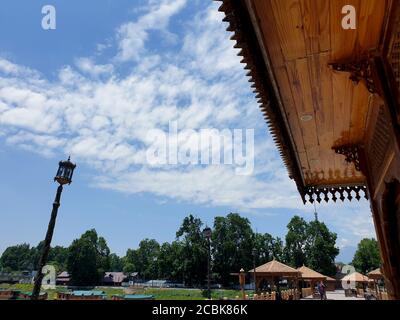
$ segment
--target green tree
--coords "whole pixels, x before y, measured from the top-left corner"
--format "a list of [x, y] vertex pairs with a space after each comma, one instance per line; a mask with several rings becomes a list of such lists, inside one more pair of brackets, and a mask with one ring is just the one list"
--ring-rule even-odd
[[[67, 266], [68, 252], [68, 248], [67, 248], [60, 246], [50, 247], [47, 265], [53, 265], [56, 269], [56, 273], [61, 272], [66, 270]], [[43, 246], [44, 242], [42, 241], [35, 247], [37, 248], [32, 248], [34, 258], [33, 258], [35, 269], [36, 270], [38, 266], [39, 260], [42, 253]]]
[[130, 273], [137, 272], [136, 266], [137, 262], [137, 255], [136, 250], [132, 249], [128, 249], [124, 258], [123, 259], [123, 271], [126, 273]]
[[287, 226], [288, 231], [285, 239], [284, 258], [285, 262], [293, 267], [297, 268], [303, 266], [306, 262], [306, 253], [305, 251], [307, 239], [308, 224], [304, 219], [298, 216], [294, 216], [291, 220]]
[[203, 224], [200, 219], [193, 216], [192, 214], [187, 217], [185, 217], [180, 228], [176, 234], [177, 240], [182, 242], [182, 251], [181, 258], [183, 278], [184, 278], [185, 284], [194, 285], [199, 285], [205, 282], [207, 275], [207, 264], [208, 254], [207, 243], [202, 234], [202, 228]]
[[339, 254], [339, 250], [336, 246], [337, 235], [329, 231], [329, 230], [325, 224], [317, 220], [309, 223], [307, 227], [307, 239], [305, 248], [306, 260], [306, 265], [316, 271], [328, 276], [332, 276], [336, 274], [335, 257]]
[[238, 272], [242, 267], [246, 270], [252, 268], [252, 255], [254, 235], [250, 223], [248, 219], [242, 217], [236, 213], [231, 213], [226, 217], [216, 217], [214, 221], [214, 230], [212, 238], [213, 252], [213, 272], [217, 273], [218, 279], [222, 284], [227, 285], [232, 281], [231, 273]]
[[96, 263], [99, 273], [103, 273], [109, 271], [110, 265], [110, 250], [105, 239], [103, 237], [99, 237], [95, 229], [91, 229], [91, 230], [85, 232], [82, 236], [82, 238], [83, 238], [90, 242], [91, 244], [94, 248], [96, 252]]
[[34, 270], [35, 266], [34, 261], [36, 251], [34, 247], [31, 248], [30, 245], [25, 243], [26, 244], [22, 244], [8, 247], [3, 253], [0, 259], [0, 264], [2, 268], [11, 271], [30, 271]]
[[178, 241], [175, 241], [171, 243], [164, 243], [160, 248], [158, 259], [158, 266], [159, 278], [167, 280], [176, 281], [183, 281], [183, 273], [184, 265], [181, 258], [183, 249], [182, 243]]
[[124, 259], [124, 270], [131, 272], [139, 272], [139, 276], [143, 279], [148, 279], [146, 280], [155, 279], [158, 277], [158, 258], [160, 250], [160, 245], [156, 240], [152, 239], [144, 239], [139, 243], [139, 248], [135, 250], [129, 248]]
[[274, 258], [279, 261], [283, 261], [283, 251], [284, 247], [283, 242], [279, 237], [275, 238], [271, 235], [267, 233], [263, 234], [258, 233], [254, 235], [254, 242], [253, 246], [256, 251], [256, 265], [258, 266], [262, 264], [266, 263], [274, 259]]
[[98, 236], [96, 231], [93, 229], [84, 233], [80, 238], [73, 241], [68, 251], [67, 268], [71, 276], [72, 284], [80, 286], [86, 286], [97, 285], [101, 280], [105, 271], [109, 271], [110, 263], [109, 257], [110, 251], [104, 238]]
[[365, 274], [380, 267], [381, 261], [378, 243], [375, 239], [370, 239], [366, 238], [362, 239], [358, 245], [357, 250], [354, 256], [352, 263], [356, 270], [360, 272]]
[[114, 272], [122, 272], [124, 268], [123, 260], [117, 255], [115, 253], [111, 253], [109, 257], [110, 265], [109, 271]]
[[97, 267], [96, 258], [97, 260], [97, 254], [96, 250], [90, 242], [87, 239], [82, 238], [74, 240], [69, 248], [69, 254], [67, 263], [67, 267], [68, 271], [71, 276], [71, 284], [78, 286], [93, 286], [98, 284], [100, 280], [102, 275], [99, 271]]

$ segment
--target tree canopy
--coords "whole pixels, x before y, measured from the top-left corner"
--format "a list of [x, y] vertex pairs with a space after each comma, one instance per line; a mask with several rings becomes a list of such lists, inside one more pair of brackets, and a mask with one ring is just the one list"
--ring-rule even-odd
[[288, 231], [286, 238], [286, 243], [284, 251], [284, 256], [286, 263], [296, 268], [306, 265], [316, 271], [329, 276], [335, 275], [336, 270], [335, 263], [335, 257], [339, 254], [339, 250], [336, 246], [337, 235], [329, 230], [325, 224], [317, 220], [307, 223], [303, 218], [296, 216], [291, 219], [287, 227]]
[[356, 270], [360, 272], [365, 274], [376, 269], [380, 267], [381, 261], [378, 243], [375, 239], [370, 239], [366, 238], [362, 239], [358, 245], [357, 250], [354, 256], [352, 263]]
[[98, 236], [96, 231], [93, 229], [86, 232], [78, 239], [74, 240], [69, 248], [69, 252], [67, 262], [67, 269], [71, 277], [72, 284], [79, 286], [89, 286], [98, 284], [103, 276], [104, 272], [108, 271], [110, 266], [110, 261], [109, 259], [110, 251], [104, 238]]

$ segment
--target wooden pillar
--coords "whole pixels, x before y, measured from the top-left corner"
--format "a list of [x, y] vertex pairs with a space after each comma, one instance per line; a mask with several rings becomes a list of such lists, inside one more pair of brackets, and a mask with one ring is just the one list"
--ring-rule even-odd
[[[367, 128], [371, 133], [367, 134], [366, 149], [368, 186], [371, 194], [371, 205], [383, 262], [383, 272], [389, 299], [400, 300], [400, 84], [398, 75], [400, 59], [398, 54], [400, 43], [398, 35], [400, 31], [400, 1], [393, 1], [390, 14], [388, 16], [387, 27], [383, 36], [380, 47], [374, 61], [374, 71], [376, 75], [376, 81], [380, 87], [379, 94], [381, 101], [376, 105], [372, 113], [376, 113], [379, 108], [378, 114], [372, 117]], [[383, 150], [379, 154], [377, 150]]]
[[[400, 181], [400, 151], [397, 147], [396, 137], [393, 133], [393, 129], [390, 125], [390, 121], [383, 122], [382, 120], [388, 119], [388, 111], [384, 106], [380, 106], [380, 111], [375, 114], [375, 120], [372, 126], [371, 135], [368, 142], [361, 159], [363, 163], [362, 170], [367, 179], [367, 181], [374, 223], [382, 261], [382, 269], [389, 298], [395, 300], [400, 300]], [[386, 153], [385, 157], [379, 157], [370, 146], [381, 144]], [[386, 140], [380, 141], [380, 131], [387, 133]], [[382, 123], [389, 127], [382, 130]]]

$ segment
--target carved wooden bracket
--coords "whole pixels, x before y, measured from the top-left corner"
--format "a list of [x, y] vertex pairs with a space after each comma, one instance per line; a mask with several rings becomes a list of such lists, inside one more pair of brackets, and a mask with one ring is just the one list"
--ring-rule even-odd
[[335, 147], [331, 148], [338, 154], [346, 156], [345, 157], [345, 161], [349, 163], [353, 163], [357, 171], [361, 171], [360, 158], [359, 154], [361, 146], [357, 145], [345, 145], [343, 146]]
[[[361, 192], [365, 193], [364, 194], [364, 198], [368, 200], [369, 198], [367, 188], [365, 185], [353, 185], [355, 186], [332, 187], [318, 187], [312, 186], [306, 187], [302, 196], [305, 205], [307, 202], [314, 203], [316, 200], [319, 204], [323, 200], [328, 203], [330, 199], [335, 202], [339, 199], [343, 202], [347, 199], [350, 201], [354, 198], [359, 201], [361, 198]], [[353, 197], [352, 193], [355, 193], [355, 197]], [[328, 196], [331, 195], [331, 197]], [[336, 196], [339, 195], [339, 197]]]
[[336, 63], [330, 63], [329, 66], [334, 70], [340, 72], [346, 72], [350, 73], [350, 80], [352, 80], [355, 85], [358, 85], [362, 80], [370, 93], [374, 94], [378, 93], [378, 89], [373, 76], [371, 58], [365, 58], [359, 60], [350, 62]]

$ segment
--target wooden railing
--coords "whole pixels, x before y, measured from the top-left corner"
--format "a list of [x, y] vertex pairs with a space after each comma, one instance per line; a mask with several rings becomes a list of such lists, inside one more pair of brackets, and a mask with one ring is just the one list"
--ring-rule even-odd
[[273, 292], [269, 294], [269, 293], [254, 294], [253, 299], [254, 300], [276, 300], [276, 292]]
[[291, 289], [287, 290], [281, 291], [281, 299], [284, 300], [298, 300], [299, 298], [299, 293], [297, 289]]

